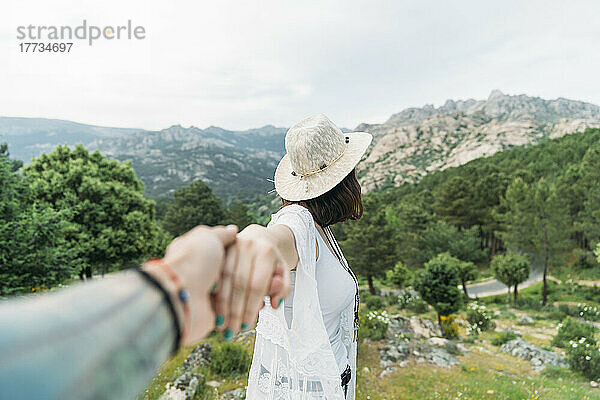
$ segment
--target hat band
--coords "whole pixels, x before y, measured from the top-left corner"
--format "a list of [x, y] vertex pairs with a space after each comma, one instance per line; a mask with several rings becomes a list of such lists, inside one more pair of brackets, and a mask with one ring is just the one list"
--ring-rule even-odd
[[323, 165], [317, 169], [310, 171], [300, 175], [293, 171], [290, 173], [294, 176], [299, 176], [301, 180], [302, 179], [307, 177], [318, 173], [324, 171], [341, 159], [345, 153], [345, 152], [347, 148], [347, 144], [349, 141], [347, 136], [346, 139], [346, 144], [343, 151], [342, 150], [341, 154], [329, 162]]

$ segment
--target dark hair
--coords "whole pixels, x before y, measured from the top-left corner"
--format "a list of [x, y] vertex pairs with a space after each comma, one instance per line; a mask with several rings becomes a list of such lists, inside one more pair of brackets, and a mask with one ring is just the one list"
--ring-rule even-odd
[[298, 204], [308, 209], [311, 213], [316, 223], [324, 227], [348, 220], [357, 220], [361, 218], [363, 213], [363, 206], [361, 196], [361, 188], [356, 176], [354, 168], [344, 179], [333, 188], [327, 192], [313, 199], [297, 201], [290, 201], [282, 198], [282, 205], [279, 209], [292, 204]]

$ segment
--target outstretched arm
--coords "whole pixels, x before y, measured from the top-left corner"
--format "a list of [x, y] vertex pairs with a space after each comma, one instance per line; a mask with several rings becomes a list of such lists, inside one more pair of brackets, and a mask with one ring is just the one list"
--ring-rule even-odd
[[[177, 318], [174, 319], [163, 293], [135, 271], [124, 272], [97, 282], [82, 284], [51, 294], [23, 300], [10, 300], [0, 303], [0, 383], [2, 398], [29, 399], [133, 399], [145, 386], [160, 365], [173, 352], [176, 335], [175, 322], [188, 330], [186, 343], [197, 341], [214, 327], [214, 315], [211, 305], [211, 288], [220, 278], [226, 250], [230, 250], [235, 239], [236, 229], [199, 227], [177, 239], [169, 246], [163, 261], [173, 269], [189, 293], [189, 313], [185, 313], [190, 320], [184, 323], [183, 307], [177, 296], [177, 286], [166, 271], [155, 264], [147, 264], [142, 268], [165, 289], [175, 308]], [[274, 283], [262, 295], [285, 296], [289, 287], [282, 274], [273, 278], [275, 264], [262, 263], [254, 272]]]

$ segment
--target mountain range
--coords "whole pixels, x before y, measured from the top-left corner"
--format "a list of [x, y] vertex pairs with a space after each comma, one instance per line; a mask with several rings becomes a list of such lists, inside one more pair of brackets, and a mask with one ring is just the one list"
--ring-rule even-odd
[[[157, 131], [123, 128], [111, 128], [80, 124], [68, 121], [28, 118], [0, 117], [0, 142], [8, 142], [11, 156], [28, 162], [33, 156], [50, 151], [58, 144], [74, 145], [81, 142], [87, 147], [119, 160], [131, 160], [134, 169], [145, 185], [147, 196], [158, 197], [197, 179], [203, 179], [217, 195], [226, 200], [237, 198], [246, 199], [266, 194], [273, 186], [271, 180], [277, 163], [284, 153], [284, 136], [287, 128], [270, 126], [242, 131], [231, 131], [212, 126], [205, 129], [176, 125]], [[531, 145], [544, 140], [583, 130], [588, 127], [600, 127], [600, 107], [589, 103], [561, 98], [550, 100], [524, 95], [507, 95], [495, 89], [486, 100], [448, 100], [441, 106], [426, 105], [419, 108], [409, 108], [393, 115], [382, 124], [360, 124], [354, 130], [371, 132], [374, 137], [373, 143], [357, 169], [360, 181], [366, 191], [417, 180], [429, 172], [463, 164], [475, 158], [486, 156], [514, 146]]]
[[421, 108], [409, 108], [391, 116], [385, 123], [373, 125], [361, 124], [355, 129], [372, 133], [374, 137], [373, 143], [358, 168], [362, 186], [368, 191], [390, 184], [397, 185], [406, 181], [415, 181], [429, 172], [463, 164], [476, 158], [487, 156], [511, 147], [538, 143], [542, 140], [584, 130], [588, 127], [600, 127], [600, 107], [589, 103], [561, 98], [550, 100], [524, 95], [508, 96], [495, 89], [486, 100], [447, 100], [443, 106], [437, 107], [427, 105]]

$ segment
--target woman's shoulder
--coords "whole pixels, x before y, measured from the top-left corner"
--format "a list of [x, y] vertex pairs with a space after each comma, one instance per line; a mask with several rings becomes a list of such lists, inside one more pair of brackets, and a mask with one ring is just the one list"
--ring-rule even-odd
[[312, 215], [308, 209], [304, 207], [299, 204], [291, 204], [286, 206], [279, 209], [275, 214], [271, 214], [271, 220], [275, 219], [287, 214], [296, 214], [305, 217], [310, 217], [312, 220]]
[[274, 214], [271, 215], [271, 220], [268, 225], [272, 225], [278, 223], [282, 223], [288, 225], [292, 224], [300, 227], [309, 228], [314, 227], [314, 220], [309, 210], [301, 205], [295, 204], [284, 206]]

